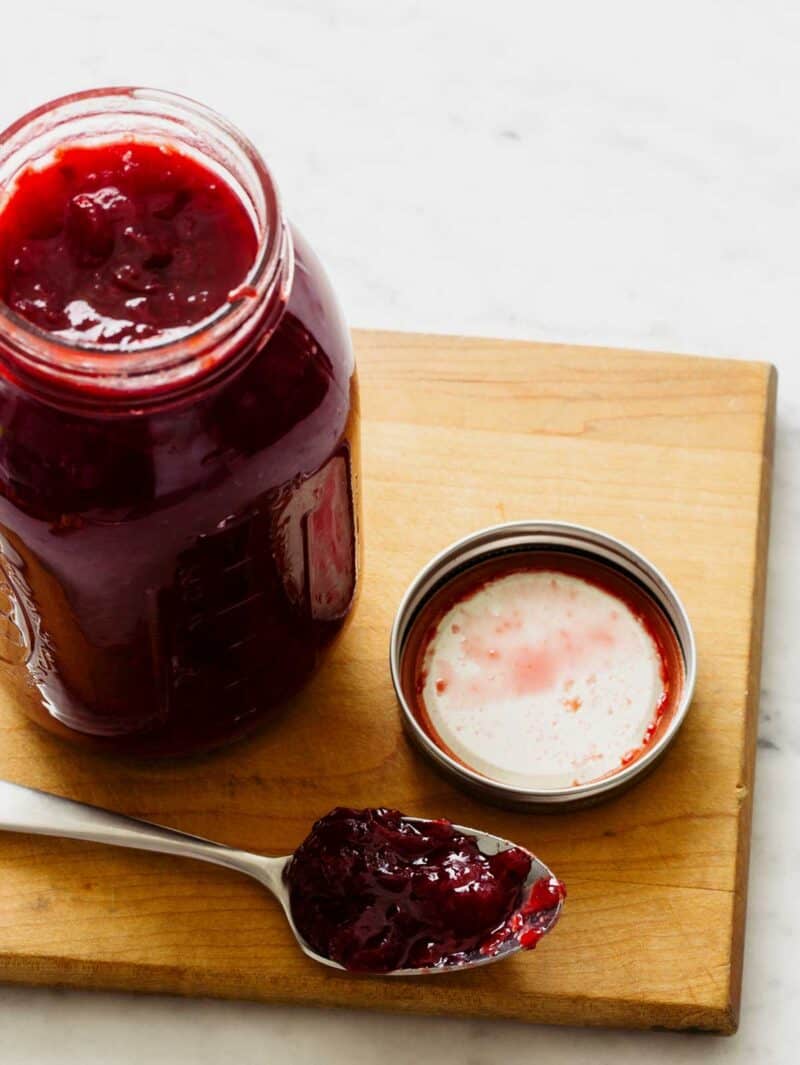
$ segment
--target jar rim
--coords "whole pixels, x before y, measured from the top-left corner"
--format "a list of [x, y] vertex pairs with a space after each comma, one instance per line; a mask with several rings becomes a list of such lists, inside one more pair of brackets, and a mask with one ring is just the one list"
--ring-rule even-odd
[[[123, 136], [149, 143], [168, 140], [214, 164], [229, 180], [233, 174], [212, 152], [212, 143], [247, 171], [250, 189], [238, 177], [234, 183], [250, 202], [245, 203], [256, 224], [258, 247], [248, 274], [224, 303], [198, 322], [183, 328], [178, 337], [159, 335], [126, 345], [67, 339], [36, 326], [0, 300], [0, 344], [8, 344], [17, 362], [50, 384], [84, 385], [106, 397], [172, 389], [183, 380], [216, 369], [253, 326], [275, 317], [275, 303], [283, 305], [291, 283], [293, 264], [292, 244], [276, 184], [258, 149], [241, 131], [216, 111], [184, 95], [146, 87], [110, 86], [67, 94], [30, 110], [0, 133], [0, 213], [15, 179], [30, 166], [68, 143], [103, 143]], [[103, 120], [127, 117], [164, 125], [137, 137], [135, 129], [101, 129]], [[92, 119], [100, 123], [96, 131], [91, 128]]]

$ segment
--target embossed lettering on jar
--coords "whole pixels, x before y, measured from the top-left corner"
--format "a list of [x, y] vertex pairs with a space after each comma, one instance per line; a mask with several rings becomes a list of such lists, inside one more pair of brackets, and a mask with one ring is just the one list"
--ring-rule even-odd
[[155, 91], [124, 89], [85, 93], [49, 104], [0, 135], [0, 582], [2, 675], [17, 702], [41, 723], [66, 736], [121, 752], [168, 755], [207, 749], [246, 732], [305, 683], [344, 624], [354, 604], [359, 563], [358, 412], [356, 375], [349, 337], [333, 292], [313, 251], [284, 218], [272, 179], [254, 147], [217, 115], [190, 101]]

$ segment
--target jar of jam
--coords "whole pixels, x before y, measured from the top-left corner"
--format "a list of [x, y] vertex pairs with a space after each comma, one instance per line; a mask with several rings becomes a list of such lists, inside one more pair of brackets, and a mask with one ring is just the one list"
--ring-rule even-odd
[[0, 673], [14, 700], [37, 721], [64, 736], [124, 754], [177, 755], [208, 749], [246, 732], [305, 683], [353, 610], [359, 565], [358, 388], [349, 336], [333, 292], [313, 251], [284, 218], [275, 185], [258, 151], [228, 122], [192, 101], [157, 91], [125, 88], [93, 91], [63, 98], [26, 116], [0, 135]]

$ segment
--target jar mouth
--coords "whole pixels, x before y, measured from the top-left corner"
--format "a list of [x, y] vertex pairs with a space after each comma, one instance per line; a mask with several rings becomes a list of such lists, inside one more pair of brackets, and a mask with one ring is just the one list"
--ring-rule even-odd
[[204, 373], [229, 354], [230, 342], [238, 343], [256, 319], [261, 323], [269, 305], [284, 302], [291, 282], [293, 259], [290, 233], [284, 219], [278, 190], [259, 151], [243, 133], [213, 110], [188, 97], [152, 88], [121, 86], [89, 90], [63, 96], [29, 112], [0, 133], [0, 209], [19, 175], [66, 144], [104, 144], [124, 139], [146, 143], [168, 142], [196, 157], [230, 183], [251, 216], [258, 238], [258, 248], [249, 272], [227, 301], [196, 323], [125, 345], [66, 339], [40, 328], [0, 301], [0, 343], [5, 342], [28, 369], [54, 383], [88, 384], [109, 393], [129, 393], [140, 388], [174, 385], [182, 367], [193, 374], [201, 357]]

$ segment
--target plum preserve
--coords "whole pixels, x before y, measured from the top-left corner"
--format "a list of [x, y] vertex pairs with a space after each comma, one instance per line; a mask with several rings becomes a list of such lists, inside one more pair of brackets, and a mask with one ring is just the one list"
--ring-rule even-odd
[[477, 840], [446, 820], [417, 820], [387, 808], [359, 810], [338, 808], [319, 820], [296, 852], [287, 872], [293, 919], [298, 930], [315, 952], [353, 971], [384, 972], [410, 968], [444, 967], [482, 954], [491, 955], [512, 939], [527, 949], [533, 947], [564, 896], [564, 888], [556, 879], [546, 878], [526, 887], [533, 859], [527, 851], [514, 846], [489, 856], [480, 851]]
[[255, 148], [223, 119], [194, 102], [151, 90], [111, 88], [67, 97], [26, 116], [0, 136], [0, 669], [16, 703], [59, 734], [122, 754], [175, 755], [208, 749], [248, 731], [304, 685], [342, 628], [355, 601], [359, 562], [358, 403], [353, 352], [341, 312], [317, 257], [285, 218], [269, 172]]
[[35, 325], [73, 341], [100, 341], [124, 347], [148, 338], [176, 338], [228, 301], [229, 294], [243, 281], [255, 259], [258, 239], [248, 212], [231, 187], [201, 163], [171, 146], [122, 141], [94, 147], [66, 145], [55, 152], [45, 167], [29, 167], [18, 176], [0, 218], [0, 298], [11, 309]]

